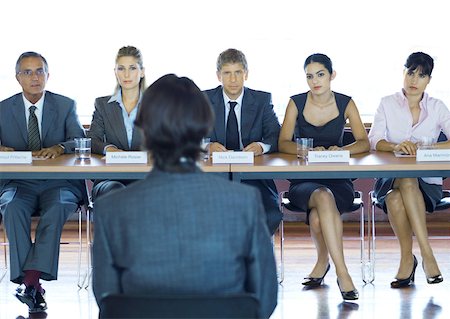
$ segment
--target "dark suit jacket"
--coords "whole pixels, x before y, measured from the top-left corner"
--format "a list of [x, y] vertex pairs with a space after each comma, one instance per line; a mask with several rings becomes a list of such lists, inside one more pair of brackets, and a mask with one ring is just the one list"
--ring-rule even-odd
[[[269, 152], [274, 152], [278, 151], [278, 141], [280, 129], [280, 125], [274, 112], [270, 93], [250, 89], [245, 87], [242, 103], [241, 116], [241, 137], [244, 148], [252, 142], [260, 142], [271, 145]], [[218, 142], [225, 146], [226, 129], [225, 110], [222, 85], [217, 88], [205, 91], [211, 103], [215, 113], [215, 123], [213, 131], [210, 134], [211, 142]]]
[[141, 135], [138, 129], [134, 126], [133, 131], [131, 147], [128, 146], [128, 141], [121, 108], [118, 102], [108, 102], [111, 96], [107, 96], [103, 97], [100, 97], [95, 100], [95, 109], [89, 132], [87, 134], [92, 140], [92, 153], [103, 154], [104, 148], [108, 145], [113, 145], [120, 149], [128, 151], [136, 151], [140, 150], [141, 142]]
[[107, 293], [178, 294], [220, 294], [246, 292], [254, 293], [261, 303], [261, 317], [269, 317], [277, 304], [277, 277], [272, 245], [265, 221], [265, 216], [258, 190], [245, 185], [233, 183], [221, 177], [206, 173], [169, 173], [153, 170], [146, 179], [135, 182], [123, 190], [100, 197], [96, 202], [95, 213], [95, 237], [93, 251], [93, 289], [98, 303]]
[[[64, 96], [47, 91], [46, 90], [43, 108], [41, 127], [42, 132], [41, 136], [42, 146], [45, 148], [60, 144], [64, 145], [66, 153], [74, 153], [74, 138], [79, 137], [84, 137], [84, 130], [79, 122], [76, 110], [75, 101]], [[0, 102], [0, 142], [2, 146], [11, 147], [18, 151], [24, 151], [28, 150], [28, 132], [25, 113], [25, 107], [23, 102], [22, 93], [20, 93]], [[84, 183], [78, 180], [71, 180], [73, 184], [84, 189]], [[7, 180], [1, 180], [0, 189], [7, 183]]]

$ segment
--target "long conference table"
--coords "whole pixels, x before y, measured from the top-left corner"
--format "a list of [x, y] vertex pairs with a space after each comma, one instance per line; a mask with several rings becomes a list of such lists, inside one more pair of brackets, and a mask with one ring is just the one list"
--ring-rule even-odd
[[[200, 167], [204, 172], [229, 173], [230, 179], [238, 181], [245, 179], [278, 179], [301, 178], [366, 178], [389, 177], [420, 177], [439, 176], [446, 177], [450, 176], [450, 161], [442, 162], [416, 162], [416, 158], [408, 157], [395, 157], [391, 152], [375, 152], [355, 155], [352, 156], [349, 163], [306, 163], [300, 160], [294, 155], [279, 153], [268, 154], [256, 157], [253, 164], [212, 164], [211, 160], [198, 162]], [[98, 155], [92, 155], [91, 159], [82, 161], [76, 159], [73, 154], [65, 154], [55, 159], [39, 160], [33, 160], [32, 164], [0, 164], [0, 179], [142, 179], [152, 168], [151, 163], [145, 164], [106, 164], [104, 159]]]

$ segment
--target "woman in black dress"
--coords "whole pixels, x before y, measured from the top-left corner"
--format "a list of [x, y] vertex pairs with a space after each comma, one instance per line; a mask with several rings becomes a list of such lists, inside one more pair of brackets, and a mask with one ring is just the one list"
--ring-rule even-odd
[[[352, 99], [348, 96], [331, 91], [330, 82], [335, 78], [336, 74], [333, 70], [331, 61], [325, 54], [313, 54], [306, 59], [304, 67], [309, 88], [308, 92], [292, 96], [287, 107], [279, 139], [279, 151], [296, 155], [296, 144], [293, 140], [294, 132], [296, 137], [309, 137], [314, 139], [314, 150], [349, 150], [351, 155], [369, 151], [369, 144], [367, 136], [356, 106]], [[311, 235], [317, 250], [317, 261], [312, 271], [302, 284], [313, 287], [322, 285], [324, 278], [330, 267], [329, 260], [329, 255], [335, 264], [339, 288], [344, 299], [358, 299], [358, 293], [349, 274], [344, 260], [342, 235], [343, 227], [340, 215], [351, 207], [354, 197], [354, 190], [351, 180], [342, 179], [319, 180], [291, 180], [289, 195], [291, 203], [307, 212], [307, 222], [310, 228]], [[356, 142], [343, 146], [344, 127], [348, 119]]]

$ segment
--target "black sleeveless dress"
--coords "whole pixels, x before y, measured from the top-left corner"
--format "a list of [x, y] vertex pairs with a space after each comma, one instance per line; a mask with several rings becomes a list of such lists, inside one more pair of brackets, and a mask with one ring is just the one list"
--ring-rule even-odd
[[[298, 116], [295, 131], [295, 137], [309, 137], [313, 138], [314, 147], [321, 146], [327, 148], [334, 145], [341, 147], [343, 146], [343, 138], [346, 121], [344, 113], [351, 97], [339, 93], [333, 92], [339, 112], [338, 116], [322, 126], [314, 126], [306, 121], [303, 114], [307, 98], [307, 93], [299, 94], [291, 97], [298, 109]], [[319, 188], [325, 187], [329, 189], [334, 195], [338, 209], [341, 214], [349, 210], [354, 200], [354, 190], [352, 181], [349, 179], [292, 179], [289, 190], [289, 199], [291, 203], [307, 213], [306, 223], [309, 224], [309, 215], [310, 211], [308, 204], [312, 192]]]

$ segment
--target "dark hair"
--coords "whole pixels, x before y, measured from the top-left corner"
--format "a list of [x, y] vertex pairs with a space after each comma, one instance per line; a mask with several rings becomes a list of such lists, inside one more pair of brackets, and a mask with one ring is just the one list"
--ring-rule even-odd
[[239, 51], [240, 50], [230, 48], [222, 52], [219, 56], [216, 63], [217, 71], [221, 71], [222, 68], [224, 64], [231, 63], [241, 63], [245, 71], [248, 71], [248, 66], [246, 58], [243, 52]]
[[315, 62], [318, 63], [322, 64], [329, 72], [330, 74], [333, 73], [332, 62], [330, 58], [327, 55], [319, 53], [315, 53], [306, 58], [305, 62], [304, 63], [304, 70], [306, 70], [306, 67], [310, 64]]
[[431, 76], [434, 67], [434, 63], [433, 58], [429, 55], [425, 53], [421, 52], [415, 52], [408, 56], [405, 66], [408, 70], [409, 71], [413, 71], [419, 68], [422, 73], [426, 75]]
[[19, 74], [20, 70], [20, 65], [23, 59], [31, 57], [35, 57], [39, 58], [43, 61], [44, 65], [44, 71], [48, 73], [48, 64], [45, 58], [40, 54], [32, 51], [28, 51], [21, 54], [17, 60], [15, 70], [16, 74]]
[[194, 171], [195, 163], [202, 151], [200, 145], [201, 139], [208, 134], [214, 122], [214, 115], [208, 100], [193, 81], [185, 77], [178, 77], [173, 74], [167, 74], [158, 79], [145, 91], [135, 123], [143, 131], [145, 147], [151, 152], [155, 167], [163, 171], [178, 172]]
[[[135, 58], [137, 63], [141, 69], [144, 69], [143, 61], [143, 57], [141, 51], [135, 47], [133, 46], [124, 46], [119, 49], [115, 61], [117, 65], [119, 58], [129, 56]], [[140, 91], [142, 92], [145, 90], [146, 86], [146, 82], [145, 75], [140, 80]], [[120, 86], [117, 82], [115, 90], [115, 94], [119, 89], [120, 91]]]

